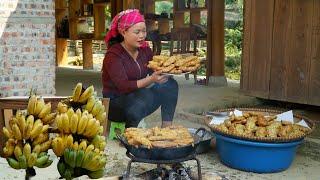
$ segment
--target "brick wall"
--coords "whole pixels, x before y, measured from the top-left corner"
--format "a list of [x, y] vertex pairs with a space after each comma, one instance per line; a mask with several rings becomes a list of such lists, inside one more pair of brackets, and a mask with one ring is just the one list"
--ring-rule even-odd
[[55, 95], [55, 89], [55, 23], [54, 0], [1, 0], [0, 3], [0, 93], [2, 97], [24, 95], [28, 95], [31, 88], [35, 89], [38, 95]]

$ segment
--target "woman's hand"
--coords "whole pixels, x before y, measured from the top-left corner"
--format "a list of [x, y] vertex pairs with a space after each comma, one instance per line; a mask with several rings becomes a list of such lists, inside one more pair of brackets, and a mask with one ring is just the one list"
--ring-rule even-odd
[[168, 76], [164, 75], [161, 75], [162, 71], [155, 71], [151, 76], [152, 81], [160, 84], [164, 83], [168, 81]]

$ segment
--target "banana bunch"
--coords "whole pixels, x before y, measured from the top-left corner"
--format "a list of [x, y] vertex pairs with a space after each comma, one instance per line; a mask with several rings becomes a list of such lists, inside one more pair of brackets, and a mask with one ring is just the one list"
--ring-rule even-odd
[[43, 98], [39, 97], [39, 98], [35, 95], [31, 95], [28, 101], [27, 111], [28, 115], [33, 115], [33, 116], [42, 120], [43, 124], [50, 124], [55, 118], [56, 113], [51, 113], [51, 104], [50, 102], [46, 104], [45, 103]]
[[13, 153], [9, 156], [11, 157], [7, 157], [7, 161], [10, 166], [11, 167], [15, 169], [26, 169], [35, 166], [39, 168], [43, 168], [47, 167], [51, 165], [53, 161], [49, 158], [49, 154], [48, 156], [47, 152], [41, 151], [43, 150], [41, 145], [36, 145], [32, 150], [31, 148], [31, 144], [27, 143], [22, 147], [21, 143], [14, 146], [14, 148]]
[[[92, 178], [94, 177], [99, 178], [103, 176], [103, 171], [101, 174], [101, 169], [103, 169], [106, 163], [106, 156], [104, 155], [104, 151], [97, 148], [95, 148], [93, 144], [87, 146], [87, 140], [81, 140], [80, 144], [76, 141], [73, 143], [71, 143], [71, 135], [67, 136], [58, 137], [56, 141], [54, 138], [52, 145], [53, 145], [53, 149], [57, 156], [61, 156], [60, 160], [58, 164], [58, 170], [61, 176], [67, 179], [70, 177], [75, 177], [74, 172], [81, 170], [83, 172], [78, 175], [90, 174]], [[89, 171], [87, 174], [87, 169]], [[57, 144], [55, 143], [57, 140]]]
[[94, 87], [92, 85], [88, 87], [88, 88], [83, 91], [82, 83], [77, 83], [77, 84], [73, 91], [72, 98], [73, 102], [86, 103], [89, 97], [91, 97], [94, 93]]
[[9, 125], [11, 129], [9, 129], [5, 127], [3, 127], [3, 132], [4, 134], [8, 139], [13, 138], [17, 140], [30, 140], [28, 139], [35, 140], [37, 139], [37, 142], [41, 143], [45, 141], [39, 139], [39, 137], [42, 133], [43, 135], [48, 134], [49, 125], [44, 125], [40, 119], [35, 120], [32, 114], [26, 117], [26, 116], [21, 113], [21, 111], [19, 111], [15, 114], [17, 115], [10, 120], [9, 121]]
[[101, 151], [93, 146], [94, 145], [90, 145], [85, 149], [77, 149], [69, 148], [65, 149], [64, 154], [64, 162], [68, 165], [73, 168], [79, 167], [91, 171], [96, 171], [100, 169], [103, 169], [106, 164], [106, 157], [103, 151]]
[[93, 96], [92, 96], [90, 97], [89, 97], [87, 102], [84, 108], [86, 110], [93, 115], [93, 117], [100, 121], [100, 124], [104, 124], [106, 120], [106, 113], [104, 105], [103, 105], [101, 100], [97, 99]]
[[51, 147], [51, 141], [49, 138], [49, 132], [48, 134], [49, 124], [44, 125], [40, 118], [35, 120], [34, 115], [30, 114], [28, 115], [19, 109], [14, 116], [9, 120], [9, 127], [3, 127], [3, 132], [7, 140], [3, 149], [4, 155], [7, 159], [8, 164], [15, 169], [23, 169], [30, 168], [36, 166], [42, 168], [49, 166], [52, 162], [47, 154], [48, 149]]
[[67, 111], [66, 113], [58, 114], [55, 119], [57, 127], [60, 132], [60, 133], [71, 134], [69, 133], [81, 135], [90, 138], [98, 134], [101, 130], [102, 126], [100, 126], [100, 121], [96, 120], [93, 116], [86, 111], [82, 113], [80, 109], [77, 109], [75, 113], [72, 107], [70, 107]]

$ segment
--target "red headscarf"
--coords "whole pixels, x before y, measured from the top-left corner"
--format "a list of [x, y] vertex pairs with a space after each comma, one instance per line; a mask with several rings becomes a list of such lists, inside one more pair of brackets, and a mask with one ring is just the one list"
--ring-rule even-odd
[[[111, 23], [110, 29], [107, 34], [105, 38], [105, 43], [106, 41], [107, 48], [110, 48], [109, 42], [111, 38], [113, 38], [119, 35], [120, 34], [119, 31], [122, 30], [126, 30], [135, 24], [141, 22], [145, 22], [144, 16], [140, 14], [139, 10], [135, 9], [128, 9], [117, 14], [113, 19]], [[141, 47], [146, 47], [149, 45], [145, 41]]]

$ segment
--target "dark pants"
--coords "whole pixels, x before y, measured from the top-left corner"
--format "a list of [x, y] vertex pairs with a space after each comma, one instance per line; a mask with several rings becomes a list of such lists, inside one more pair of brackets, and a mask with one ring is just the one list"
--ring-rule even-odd
[[108, 119], [112, 121], [117, 121], [126, 122], [126, 127], [137, 127], [140, 121], [145, 117], [151, 114], [161, 106], [161, 111], [162, 121], [172, 121], [174, 114], [177, 102], [178, 96], [178, 84], [173, 78], [169, 78], [167, 82], [162, 84], [155, 84], [149, 88], [141, 88], [131, 93], [119, 96], [120, 97], [111, 97], [104, 94], [104, 97], [110, 98], [109, 110]]

